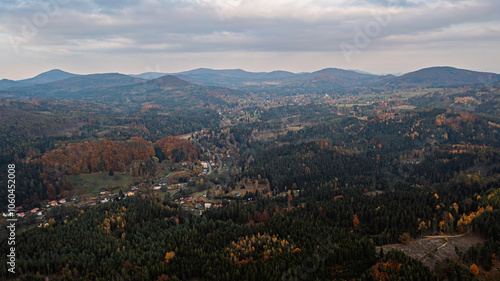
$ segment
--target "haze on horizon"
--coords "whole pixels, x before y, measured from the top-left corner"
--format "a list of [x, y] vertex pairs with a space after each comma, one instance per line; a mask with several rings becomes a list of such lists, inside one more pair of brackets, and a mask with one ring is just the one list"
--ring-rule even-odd
[[40, 0], [32, 1], [9, 0], [0, 2], [0, 78], [24, 79], [54, 68], [80, 74], [103, 72], [140, 73], [152, 71], [163, 72], [178, 72], [202, 67], [218, 69], [242, 68], [247, 71], [262, 71], [285, 70], [294, 72], [313, 71], [329, 67], [368, 71], [376, 74], [408, 72], [431, 66], [449, 66], [474, 70], [500, 73], [500, 1], [486, 0], [279, 0], [272, 1], [258, 0], [145, 0], [141, 1], [81, 0]]

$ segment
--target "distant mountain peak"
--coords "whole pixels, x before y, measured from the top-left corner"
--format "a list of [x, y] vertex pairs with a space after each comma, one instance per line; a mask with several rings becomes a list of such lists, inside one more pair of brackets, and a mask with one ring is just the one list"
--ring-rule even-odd
[[59, 76], [66, 76], [71, 77], [76, 75], [59, 69], [52, 69], [50, 70], [39, 74], [32, 78], [37, 78], [51, 76], [51, 77], [56, 75]]
[[179, 88], [186, 87], [192, 85], [191, 83], [181, 79], [172, 75], [165, 75], [158, 78], [150, 80], [144, 83], [147, 84], [145, 85], [157, 87], [161, 89], [166, 89]]
[[18, 82], [25, 83], [29, 85], [40, 84], [48, 83], [65, 79], [73, 77], [78, 76], [77, 74], [73, 74], [59, 69], [54, 69], [47, 71], [37, 75], [35, 77], [18, 81]]

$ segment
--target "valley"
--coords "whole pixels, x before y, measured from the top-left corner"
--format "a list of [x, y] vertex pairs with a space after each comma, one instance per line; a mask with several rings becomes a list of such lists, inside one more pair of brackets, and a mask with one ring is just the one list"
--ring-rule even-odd
[[[17, 274], [8, 275], [5, 256], [0, 258], [0, 277], [6, 280], [216, 280], [408, 280], [417, 276], [422, 280], [489, 280], [499, 277], [495, 257], [500, 251], [499, 225], [500, 189], [500, 75], [447, 67], [432, 67], [411, 72], [401, 76], [368, 74], [333, 68], [306, 73], [198, 69], [179, 73], [149, 73], [129, 75], [115, 73], [79, 75], [55, 69], [26, 80], [0, 82], [0, 120], [1, 140], [0, 161], [2, 185], [7, 185], [6, 167], [14, 163], [16, 168], [16, 214], [8, 213], [5, 199], [0, 204], [2, 214], [0, 236], [2, 253], [8, 250], [6, 225], [9, 218], [17, 218]], [[1, 189], [0, 198], [7, 198], [7, 189]]]

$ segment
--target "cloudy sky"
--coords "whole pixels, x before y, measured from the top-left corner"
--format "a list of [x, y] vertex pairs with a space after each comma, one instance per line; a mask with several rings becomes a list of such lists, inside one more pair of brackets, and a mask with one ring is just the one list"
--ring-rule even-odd
[[500, 1], [493, 0], [144, 0], [1, 0], [0, 5], [0, 78], [19, 79], [31, 77], [41, 72], [56, 68], [79, 74], [108, 72], [141, 73], [150, 71], [177, 72], [202, 67], [219, 69], [240, 68], [249, 71], [286, 70], [296, 72], [313, 71], [328, 67], [365, 70], [374, 73], [397, 73], [413, 71], [424, 67], [445, 65], [481, 71], [500, 72]]

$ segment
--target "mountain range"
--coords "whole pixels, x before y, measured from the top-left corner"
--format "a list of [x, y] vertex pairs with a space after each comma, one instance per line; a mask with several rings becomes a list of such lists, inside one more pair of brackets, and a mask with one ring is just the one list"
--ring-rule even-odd
[[208, 87], [202, 90], [201, 86], [229, 88], [235, 90], [276, 90], [286, 92], [292, 89], [311, 93], [329, 91], [350, 91], [354, 88], [363, 87], [393, 89], [443, 87], [448, 87], [499, 82], [500, 78], [499, 74], [474, 71], [449, 67], [431, 67], [404, 74], [397, 77], [393, 75], [376, 75], [360, 71], [346, 70], [335, 68], [328, 68], [308, 73], [295, 73], [284, 71], [262, 72], [248, 72], [241, 69], [235, 69], [217, 70], [202, 68], [176, 73], [165, 73], [151, 72], [134, 75], [111, 73], [83, 75], [74, 74], [56, 69], [42, 73], [32, 78], [16, 81], [4, 79], [0, 81], [0, 92], [3, 96], [28, 97], [52, 97], [75, 98], [91, 95], [102, 95], [118, 92], [130, 93], [140, 91], [158, 90], [163, 91], [187, 87], [195, 88], [199, 91], [207, 91]]

